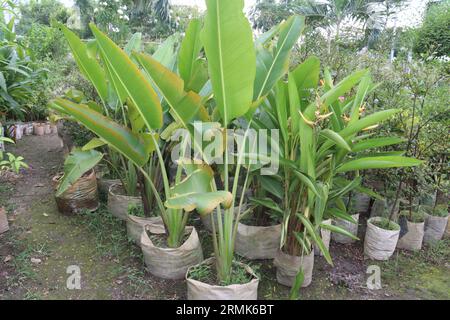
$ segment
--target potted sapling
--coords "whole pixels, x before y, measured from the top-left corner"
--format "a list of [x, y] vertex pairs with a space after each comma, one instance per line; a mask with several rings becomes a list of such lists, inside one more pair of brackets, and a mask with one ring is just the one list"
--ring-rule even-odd
[[[63, 114], [70, 115], [95, 134], [103, 142], [133, 164], [139, 176], [146, 182], [140, 185], [150, 188], [158, 206], [155, 210], [163, 222], [163, 226], [147, 225], [143, 228], [140, 241], [147, 267], [150, 272], [159, 277], [173, 279], [183, 278], [187, 269], [203, 260], [201, 245], [195, 228], [186, 226], [190, 212], [180, 209], [167, 208], [163, 203], [176, 194], [180, 196], [195, 191], [197, 187], [204, 188], [212, 178], [208, 168], [197, 168], [179, 165], [177, 171], [177, 179], [171, 184], [169, 180], [160, 146], [159, 131], [163, 124], [163, 112], [161, 104], [149, 80], [127, 54], [95, 26], [91, 24], [91, 29], [96, 39], [99, 56], [91, 56], [86, 45], [71, 31], [60, 25], [76, 58], [77, 63], [84, 72], [86, 77], [92, 82], [102, 100], [107, 101], [108, 97], [104, 90], [111, 74], [103, 71], [102, 64], [117, 77], [112, 83], [119, 102], [118, 111], [125, 114], [121, 120], [115, 120], [102, 108], [91, 103], [78, 103], [62, 98], [53, 99], [50, 104], [51, 108]], [[146, 167], [154, 153], [159, 165], [163, 184], [162, 193], [159, 192]], [[190, 108], [189, 104], [182, 107]], [[195, 111], [191, 116], [197, 116]]]

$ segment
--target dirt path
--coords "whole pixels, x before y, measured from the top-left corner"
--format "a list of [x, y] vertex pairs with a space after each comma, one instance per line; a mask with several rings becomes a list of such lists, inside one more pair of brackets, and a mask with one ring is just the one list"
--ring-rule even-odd
[[[29, 136], [18, 142], [16, 147], [10, 149], [13, 153], [23, 155], [30, 168], [10, 189], [2, 192], [2, 199], [8, 192], [7, 201], [11, 230], [0, 238], [0, 299], [88, 299], [177, 298], [176, 290], [159, 297], [160, 290], [155, 290], [156, 285], [174, 287], [173, 284], [158, 280], [144, 274], [138, 250], [128, 243], [121, 223], [110, 218], [101, 210], [96, 216], [92, 215], [76, 217], [67, 217], [60, 214], [57, 210], [52, 182], [52, 177], [62, 169], [63, 157], [59, 139], [56, 135], [41, 137]], [[81, 273], [81, 290], [68, 290], [66, 284], [68, 276], [67, 268], [72, 265], [79, 266]]]
[[[63, 158], [59, 138], [54, 135], [41, 137], [33, 136], [26, 137], [9, 150], [25, 158], [30, 167], [19, 179], [12, 182], [0, 182], [0, 205], [7, 208], [11, 227], [10, 231], [0, 236], [0, 299], [176, 299], [185, 298], [186, 288], [184, 281], [166, 281], [154, 277], [145, 272], [141, 251], [127, 240], [124, 224], [112, 218], [103, 206], [98, 212], [72, 217], [63, 216], [57, 211], [51, 178], [62, 169]], [[434, 247], [414, 253], [397, 252], [390, 261], [384, 263], [364, 261], [361, 242], [351, 245], [332, 244], [331, 251], [335, 263], [334, 267], [328, 266], [322, 258], [316, 258], [312, 285], [301, 292], [302, 299], [450, 299], [450, 240], [444, 240]], [[259, 299], [282, 299], [287, 297], [289, 290], [275, 282], [275, 269], [270, 261], [250, 262], [261, 276]], [[366, 284], [368, 265], [377, 265], [381, 268], [382, 290], [368, 290]], [[68, 290], [67, 285], [67, 268], [72, 265], [79, 266], [81, 273], [81, 290]], [[212, 253], [207, 232], [201, 226], [198, 218], [191, 222], [198, 227], [206, 257]], [[365, 230], [364, 219], [359, 229]]]

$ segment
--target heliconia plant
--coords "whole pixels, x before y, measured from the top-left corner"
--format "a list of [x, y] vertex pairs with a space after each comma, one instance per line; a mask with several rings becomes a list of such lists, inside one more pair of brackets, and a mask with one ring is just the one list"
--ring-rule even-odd
[[[183, 81], [173, 72], [165, 68], [150, 56], [136, 53], [133, 56], [150, 76], [158, 89], [168, 103], [175, 120], [191, 133], [190, 122], [186, 114], [187, 110], [196, 110], [186, 108], [186, 104], [189, 100], [194, 109], [195, 101], [207, 100], [211, 96], [214, 102], [213, 107], [209, 106], [210, 114], [206, 117], [220, 122], [221, 128], [226, 129], [236, 119], [244, 116], [251, 117], [257, 106], [267, 95], [278, 80], [286, 74], [290, 53], [304, 26], [303, 18], [295, 16], [282, 23], [263, 39], [254, 43], [252, 37], [251, 27], [242, 12], [243, 1], [207, 1], [207, 12], [204, 26], [200, 34], [196, 33], [203, 45], [205, 51], [210, 80], [210, 93], [207, 89], [204, 97], [191, 98], [197, 95], [183, 87]], [[238, 159], [234, 172], [233, 185], [229, 183], [232, 164], [227, 151], [227, 143], [225, 140], [223, 149], [224, 161], [223, 172], [216, 172], [216, 176], [223, 174], [223, 183], [224, 191], [229, 193], [231, 200], [226, 208], [211, 206], [209, 212], [217, 211], [217, 219], [212, 214], [213, 241], [217, 275], [220, 283], [229, 283], [234, 261], [234, 248], [238, 222], [244, 214], [243, 203], [243, 195], [248, 184], [248, 170], [243, 182], [239, 179], [242, 168], [239, 159], [244, 157], [244, 145], [235, 155]], [[166, 205], [188, 209], [193, 199], [185, 196], [170, 198]], [[275, 35], [279, 37], [272, 51], [264, 47], [264, 42], [273, 39]], [[194, 61], [198, 61], [201, 47], [199, 45], [193, 53]], [[189, 60], [179, 57], [179, 70], [185, 69], [182, 61]], [[212, 179], [211, 190], [217, 190], [218, 186]], [[242, 194], [238, 194], [238, 184], [243, 183]], [[238, 204], [237, 197], [241, 196]], [[200, 110], [205, 111], [202, 105]], [[189, 30], [194, 29], [190, 25]]]
[[[394, 109], [363, 116], [365, 97], [376, 88], [367, 70], [356, 71], [337, 84], [333, 84], [329, 73], [325, 70], [325, 79], [319, 86], [320, 62], [316, 57], [310, 57], [288, 74], [287, 80], [281, 80], [265, 102], [258, 117], [253, 120], [254, 127], [259, 129], [276, 128], [280, 130], [281, 142], [279, 143], [281, 172], [276, 176], [269, 177], [273, 185], [265, 191], [280, 202], [267, 198], [252, 201], [283, 214], [281, 250], [292, 256], [309, 255], [315, 244], [331, 265], [332, 259], [320, 236], [319, 229], [323, 228], [354, 238], [352, 234], [339, 227], [323, 223], [324, 217], [339, 218], [352, 221], [352, 217], [347, 213], [343, 197], [353, 190], [371, 192], [361, 186], [360, 170], [413, 166], [419, 165], [421, 161], [395, 154], [372, 153], [373, 148], [401, 143], [403, 139], [396, 137], [375, 138], [369, 131], [399, 111]], [[350, 96], [350, 92], [357, 86], [354, 96]], [[297, 283], [293, 288], [299, 288]]]
[[[109, 87], [119, 100], [118, 104], [125, 114], [121, 121], [112, 118], [108, 113], [108, 102], [104, 102], [103, 108], [99, 108], [95, 103], [79, 103], [61, 98], [54, 99], [49, 105], [52, 109], [74, 118], [98, 136], [101, 141], [133, 163], [144, 177], [154, 196], [161, 216], [167, 231], [169, 247], [178, 247], [182, 242], [188, 217], [188, 212], [183, 212], [182, 208], [166, 208], [163, 203], [174, 194], [182, 194], [199, 190], [203, 193], [213, 177], [208, 168], [183, 165], [179, 165], [174, 185], [170, 186], [168, 174], [165, 167], [163, 154], [160, 149], [159, 130], [163, 125], [163, 112], [161, 103], [150, 81], [125, 52], [92, 24], [90, 26], [95, 37], [95, 50], [81, 42], [72, 32], [62, 26], [68, 39], [77, 62], [82, 72], [93, 84], [102, 100], [109, 99], [104, 90]], [[145, 167], [153, 153], [156, 153], [163, 182], [164, 195], [160, 195]], [[210, 193], [208, 199], [219, 203], [228, 199], [221, 191], [214, 193]], [[205, 200], [200, 199], [194, 207], [201, 206]], [[105, 71], [101, 67], [97, 55], [105, 67]], [[93, 145], [100, 146], [101, 142]]]

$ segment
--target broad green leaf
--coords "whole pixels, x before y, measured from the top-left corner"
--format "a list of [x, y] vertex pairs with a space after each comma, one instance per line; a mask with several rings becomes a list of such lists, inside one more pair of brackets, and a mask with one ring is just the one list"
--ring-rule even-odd
[[225, 127], [234, 119], [245, 114], [248, 110], [252, 102], [253, 86], [256, 70], [256, 60], [251, 27], [243, 12], [244, 0], [225, 1], [217, 0], [206, 0], [207, 10], [204, 27], [201, 34], [201, 39], [204, 46], [208, 62], [209, 73], [218, 110], [222, 118], [222, 122]]
[[282, 183], [277, 179], [272, 176], [259, 176], [258, 178], [261, 183], [262, 188], [271, 194], [275, 196], [280, 199], [283, 199], [283, 195], [284, 196]]
[[291, 289], [290, 294], [290, 300], [297, 300], [299, 297], [299, 292], [304, 282], [304, 273], [302, 268], [300, 268], [295, 278], [294, 283]]
[[407, 150], [402, 150], [398, 151], [394, 151], [378, 152], [373, 152], [361, 154], [356, 156], [356, 158], [368, 157], [372, 157], [389, 156], [401, 156], [405, 155], [406, 151]]
[[155, 132], [152, 133], [148, 132], [142, 132], [144, 133], [139, 133], [138, 135], [143, 143], [145, 149], [145, 153], [150, 154], [157, 149], [156, 148], [155, 141], [157, 144], [157, 142], [159, 138], [159, 134]]
[[214, 174], [212, 170], [209, 166], [204, 165], [194, 171], [190, 174], [184, 179], [171, 188], [171, 195], [181, 195], [191, 193], [193, 192], [198, 193], [206, 193], [211, 191], [210, 184]]
[[83, 151], [87, 151], [98, 148], [99, 147], [103, 146], [106, 144], [102, 139], [96, 138], [92, 138], [88, 143], [83, 146], [81, 150]]
[[49, 102], [49, 107], [66, 114], [70, 115], [102, 139], [119, 152], [139, 166], [143, 166], [147, 161], [149, 157], [145, 142], [140, 137], [133, 133], [128, 129], [120, 125], [85, 105], [74, 103], [64, 99], [58, 98]]
[[183, 90], [187, 91], [192, 90], [196, 92], [199, 92], [208, 79], [207, 71], [203, 72], [206, 70], [204, 60], [198, 58], [203, 46], [200, 39], [200, 35], [202, 26], [200, 19], [192, 19], [186, 29], [186, 33], [180, 47], [178, 59], [178, 68], [180, 76], [184, 81], [185, 86]]
[[328, 91], [321, 97], [321, 101], [323, 102], [325, 106], [328, 106], [337, 100], [341, 96], [348, 92], [359, 82], [361, 78], [367, 74], [367, 70], [360, 70], [356, 71], [342, 80], [335, 86]]
[[97, 40], [103, 58], [108, 66], [110, 72], [114, 79], [118, 81], [138, 110], [149, 129], [157, 129], [161, 127], [163, 123], [162, 113], [162, 109], [157, 96], [150, 84], [137, 67], [123, 51], [94, 25], [90, 24], [91, 29]]
[[85, 96], [83, 92], [79, 90], [73, 89], [71, 89], [67, 91], [64, 96], [72, 101], [77, 103], [81, 103], [85, 98]]
[[130, 122], [132, 130], [133, 133], [137, 133], [142, 132], [145, 126], [145, 123], [138, 110], [134, 104], [130, 99], [127, 99], [126, 105], [127, 107], [127, 119]]
[[373, 157], [361, 158], [354, 160], [349, 161], [343, 164], [337, 168], [336, 172], [338, 173], [357, 170], [372, 169], [392, 168], [397, 167], [408, 167], [420, 165], [423, 161], [412, 158], [396, 156], [384, 156], [380, 157]]
[[64, 165], [64, 175], [58, 186], [56, 196], [59, 196], [64, 193], [67, 189], [87, 172], [93, 168], [97, 164], [98, 164], [103, 157], [103, 154], [99, 152], [94, 150], [86, 151], [82, 151], [78, 149], [74, 149], [69, 155], [66, 159]]
[[227, 191], [214, 191], [216, 192], [198, 193], [191, 193], [179, 195], [174, 196], [170, 198], [165, 202], [165, 206], [170, 209], [182, 209], [186, 211], [186, 212], [190, 212], [196, 209], [200, 215], [205, 215], [211, 213], [215, 209], [221, 204], [226, 208], [229, 208], [231, 205], [233, 197], [231, 193]]
[[301, 106], [302, 106], [302, 111], [306, 106], [306, 102], [305, 98], [309, 97], [311, 95], [311, 91], [317, 87], [319, 81], [320, 71], [320, 61], [316, 56], [311, 56], [302, 63], [297, 66], [291, 73], [293, 78], [295, 81], [297, 88]]
[[288, 134], [288, 101], [294, 101], [294, 98], [290, 96], [292, 93], [296, 94], [296, 92], [292, 92], [291, 85], [290, 87], [291, 82], [288, 83], [289, 87], [283, 81], [279, 81], [277, 85], [275, 90], [276, 102], [276, 115], [278, 122], [279, 129], [286, 144], [287, 144], [289, 139]]
[[176, 56], [177, 44], [179, 40], [179, 34], [177, 33], [170, 36], [161, 44], [159, 46], [152, 56], [156, 60], [167, 68], [173, 71], [176, 63]]
[[316, 196], [320, 197], [320, 195], [314, 182], [313, 180], [306, 175], [297, 170], [294, 171], [294, 172], [297, 177], [313, 192]]
[[401, 143], [405, 141], [405, 139], [398, 137], [382, 137], [380, 138], [376, 138], [364, 140], [357, 143], [353, 145], [352, 151], [354, 152], [358, 152], [366, 150], [371, 148], [375, 148], [387, 146]]
[[184, 85], [183, 80], [178, 77], [175, 73], [166, 68], [151, 57], [147, 55], [138, 53], [134, 53], [134, 56], [142, 67], [150, 76], [160, 92], [164, 97], [170, 106], [173, 115], [176, 121], [181, 122], [186, 129], [193, 118], [198, 114], [201, 107], [201, 97], [197, 94], [191, 91], [187, 93], [184, 90]]
[[[300, 100], [299, 91], [293, 74], [289, 72], [288, 77], [288, 88], [290, 121], [291, 127], [290, 132], [295, 133], [299, 132], [300, 123], [300, 116], [299, 112], [301, 112], [301, 104]], [[284, 125], [280, 123], [280, 128], [283, 132], [288, 130], [287, 121]], [[282, 108], [284, 106], [279, 106], [277, 102], [277, 109]], [[287, 131], [284, 135], [288, 136]]]
[[87, 104], [88, 107], [95, 111], [99, 113], [102, 113], [103, 115], [104, 109], [102, 107], [95, 102], [93, 101], [88, 101]]
[[321, 130], [320, 134], [340, 147], [348, 151], [352, 151], [351, 147], [348, 144], [342, 136], [338, 133], [329, 129], [323, 129], [325, 130]]
[[318, 183], [317, 185], [320, 196], [319, 197], [315, 197], [314, 216], [314, 221], [315, 225], [316, 225], [322, 222], [324, 214], [327, 204], [329, 193], [329, 188], [327, 184]]
[[274, 26], [269, 30], [262, 34], [256, 39], [255, 44], [258, 45], [264, 46], [265, 45], [270, 41], [272, 40], [274, 36], [278, 33], [279, 29], [280, 28], [282, 24], [277, 24], [279, 25]]
[[91, 39], [86, 42], [86, 47], [88, 56], [93, 59], [97, 59], [98, 55], [98, 47], [97, 42], [95, 39]]
[[[354, 123], [350, 124], [345, 128], [343, 130], [339, 131], [339, 135], [345, 139], [349, 138], [364, 129], [380, 123], [381, 122], [391, 117], [400, 111], [399, 109], [391, 109], [387, 110], [383, 110], [367, 116], [354, 122]], [[326, 141], [320, 148], [318, 152], [318, 158], [322, 157], [328, 149], [334, 145], [334, 142]]]
[[350, 115], [350, 124], [353, 123], [358, 120], [359, 116], [359, 109], [363, 103], [369, 91], [370, 87], [372, 83], [371, 78], [369, 74], [366, 74], [361, 81], [358, 87], [358, 89], [355, 97], [353, 101], [353, 104], [352, 109]]
[[0, 135], [0, 142], [6, 142], [14, 144], [16, 143], [11, 139], [6, 137], [1, 137]]
[[257, 47], [257, 63], [253, 100], [256, 101], [267, 94], [275, 84], [288, 70], [290, 53], [292, 48], [297, 41], [304, 26], [304, 18], [299, 16], [291, 16], [288, 20], [282, 23], [279, 29], [279, 35], [277, 43], [272, 54], [265, 53], [266, 49], [261, 46]]
[[399, 109], [388, 109], [390, 110], [385, 110], [374, 113], [367, 116], [358, 120], [351, 124], [350, 124], [345, 128], [338, 133], [345, 138], [357, 133], [362, 130], [377, 124], [392, 117], [392, 116], [400, 111]]
[[68, 42], [75, 60], [82, 74], [86, 76], [93, 85], [104, 103], [108, 100], [108, 94], [106, 78], [104, 71], [100, 65], [97, 60], [89, 56], [87, 47], [75, 34], [62, 24], [58, 24], [58, 26], [65, 36]]
[[136, 33], [134, 33], [124, 48], [125, 53], [130, 56], [133, 51], [141, 52], [142, 38], [142, 34], [139, 32]]

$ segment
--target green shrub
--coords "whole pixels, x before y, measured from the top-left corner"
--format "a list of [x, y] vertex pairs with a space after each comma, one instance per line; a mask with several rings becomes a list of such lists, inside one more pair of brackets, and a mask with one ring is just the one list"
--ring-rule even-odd
[[449, 54], [450, 50], [450, 1], [446, 0], [438, 4], [432, 5], [427, 13], [422, 26], [418, 31], [417, 38], [414, 48], [415, 52], [422, 53], [434, 52], [435, 56], [445, 56]]
[[32, 53], [36, 59], [43, 59], [47, 57], [57, 59], [66, 55], [68, 51], [68, 48], [65, 40], [61, 32], [56, 28], [37, 23], [33, 23], [28, 33], [28, 38], [29, 47]]

